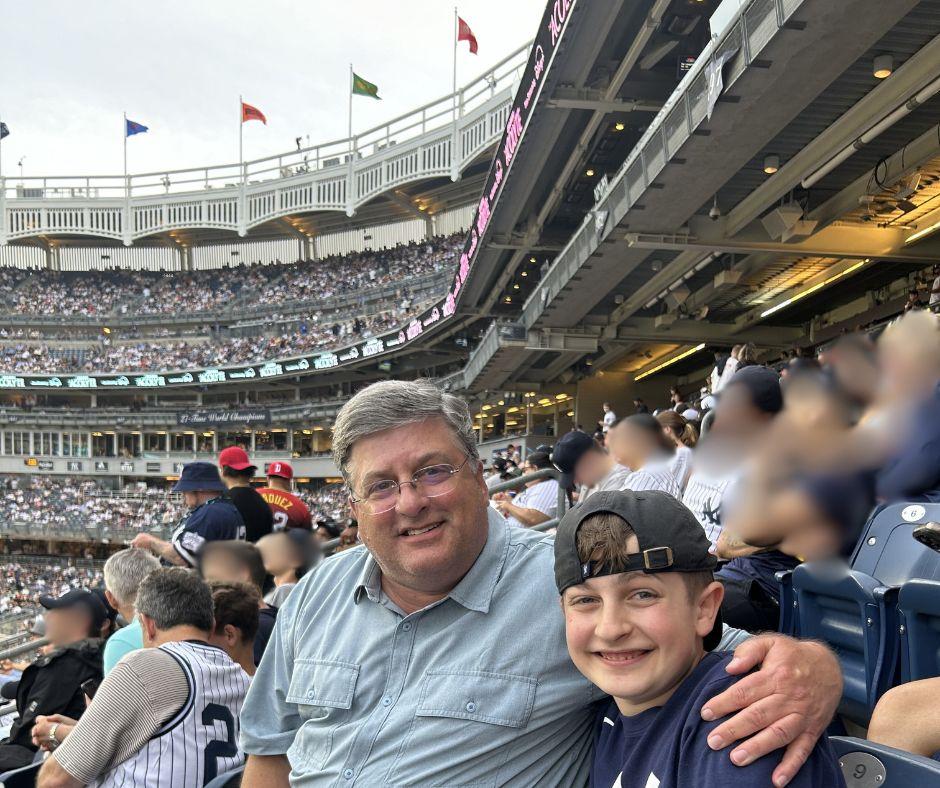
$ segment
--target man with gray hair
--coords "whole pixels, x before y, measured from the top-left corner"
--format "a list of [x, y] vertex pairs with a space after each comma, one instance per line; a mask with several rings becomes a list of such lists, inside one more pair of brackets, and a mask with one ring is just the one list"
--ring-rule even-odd
[[235, 769], [244, 759], [237, 746], [239, 714], [249, 681], [248, 675], [222, 649], [208, 642], [214, 627], [213, 600], [210, 589], [197, 574], [182, 568], [160, 568], [147, 575], [138, 589], [136, 602], [145, 648], [127, 655], [104, 680], [90, 706], [61, 746], [55, 746], [38, 775], [37, 788], [76, 788], [90, 783], [96, 786], [132, 785], [147, 788], [170, 786], [203, 786], [219, 774]]
[[128, 624], [110, 637], [105, 645], [103, 658], [104, 664], [104, 676], [108, 675], [121, 658], [132, 651], [143, 648], [142, 632], [140, 622], [136, 616], [135, 603], [140, 584], [149, 573], [161, 567], [159, 560], [148, 551], [138, 548], [128, 548], [113, 554], [104, 565], [105, 594], [110, 605], [117, 610]]
[[[363, 544], [323, 561], [300, 581], [280, 611], [273, 636], [250, 689], [242, 715], [242, 746], [249, 755], [242, 787], [390, 785], [583, 786], [588, 785], [595, 707], [600, 695], [570, 663], [554, 582], [552, 540], [526, 529], [512, 528], [490, 507], [467, 404], [426, 381], [383, 381], [363, 389], [343, 406], [334, 425], [333, 454], [345, 480]], [[770, 634], [741, 644], [732, 665], [736, 674], [763, 667], [706, 705], [703, 715], [712, 720], [751, 704], [712, 734], [709, 744], [719, 749], [742, 737], [758, 734], [733, 750], [732, 761], [741, 764], [790, 744], [775, 777], [792, 777], [831, 718], [842, 690], [838, 663], [825, 647]], [[807, 691], [806, 676], [814, 676], [814, 691]]]

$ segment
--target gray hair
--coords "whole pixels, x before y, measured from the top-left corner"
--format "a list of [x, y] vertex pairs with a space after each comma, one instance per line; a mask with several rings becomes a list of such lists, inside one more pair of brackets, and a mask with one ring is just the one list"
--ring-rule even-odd
[[116, 599], [119, 605], [134, 605], [140, 584], [149, 573], [160, 568], [160, 561], [148, 551], [138, 548], [128, 548], [113, 554], [106, 562], [103, 569], [105, 586]]
[[358, 392], [341, 408], [334, 423], [332, 449], [334, 461], [348, 484], [350, 454], [356, 441], [378, 432], [411, 424], [433, 418], [443, 419], [471, 459], [479, 459], [476, 441], [468, 406], [461, 398], [445, 393], [428, 380], [403, 381], [390, 380], [375, 383]]
[[136, 609], [138, 614], [142, 614], [153, 620], [158, 630], [165, 631], [178, 626], [188, 625], [210, 634], [214, 628], [214, 604], [210, 588], [195, 572], [181, 567], [157, 569], [149, 574], [140, 585], [137, 596]]

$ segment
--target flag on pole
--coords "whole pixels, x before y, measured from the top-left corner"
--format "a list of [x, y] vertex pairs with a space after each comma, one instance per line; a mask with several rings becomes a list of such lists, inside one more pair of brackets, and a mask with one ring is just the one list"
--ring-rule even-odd
[[149, 127], [125, 118], [125, 136], [128, 137], [136, 134], [148, 132]]
[[468, 24], [462, 18], [458, 17], [458, 32], [457, 41], [467, 41], [469, 45], [469, 50], [471, 54], [477, 54], [478, 50], [478, 43], [476, 38]]
[[8, 136], [9, 136], [10, 132], [5, 122], [0, 122], [0, 140]]
[[266, 117], [259, 109], [242, 101], [241, 103], [242, 115], [242, 123], [252, 120], [259, 120], [266, 125]]
[[377, 95], [378, 91], [378, 86], [353, 73], [352, 90], [352, 95], [361, 95], [370, 97], [380, 100], [382, 99]]

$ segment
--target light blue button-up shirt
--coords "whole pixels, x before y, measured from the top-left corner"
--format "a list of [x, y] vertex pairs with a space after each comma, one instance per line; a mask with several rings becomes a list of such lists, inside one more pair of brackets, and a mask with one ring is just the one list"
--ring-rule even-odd
[[[471, 569], [446, 598], [407, 616], [382, 592], [379, 567], [363, 546], [330, 557], [299, 582], [280, 611], [272, 638], [250, 687], [241, 716], [241, 744], [248, 754], [288, 755], [292, 786], [474, 786], [542, 786], [572, 788], [587, 785], [592, 749], [594, 702], [605, 697], [576, 670], [568, 656], [553, 566], [553, 540], [529, 530], [510, 527], [496, 511], [488, 510], [488, 541]], [[748, 635], [729, 629], [719, 648], [730, 648]]]
[[554, 582], [552, 541], [535, 532], [509, 527], [497, 512], [490, 511], [486, 546], [468, 573], [445, 599], [407, 616], [381, 591], [379, 567], [363, 546], [343, 552], [325, 561], [298, 584], [279, 613], [274, 633], [249, 691], [241, 718], [242, 746], [248, 754], [286, 754], [291, 764], [291, 784], [295, 786], [552, 786], [586, 786], [590, 764], [593, 702], [603, 697], [573, 666], [566, 651], [563, 619]]

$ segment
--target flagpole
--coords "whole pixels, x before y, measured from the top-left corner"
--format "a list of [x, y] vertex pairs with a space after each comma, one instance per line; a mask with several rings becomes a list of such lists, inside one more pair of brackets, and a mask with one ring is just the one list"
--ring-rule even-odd
[[127, 162], [127, 125], [126, 110], [123, 114], [122, 134], [123, 136], [123, 160], [124, 182], [126, 197], [128, 194], [128, 180], [127, 175], [128, 171]]
[[[2, 135], [0, 135], [0, 180], [2, 180]], [[0, 125], [2, 125], [2, 117], [0, 117]]]
[[348, 126], [348, 133], [350, 148], [352, 151], [352, 128], [353, 130], [352, 121], [353, 96], [354, 78], [353, 64], [350, 62], [349, 69], [350, 74], [349, 93]]
[[456, 122], [458, 118], [457, 83], [457, 41], [459, 34], [459, 23], [457, 6], [454, 6], [454, 29], [453, 52], [453, 103], [454, 121]]
[[239, 161], [240, 175], [243, 182], [244, 180], [244, 170], [243, 147], [243, 125], [244, 121], [243, 110], [243, 100], [241, 95], [239, 95], [239, 106], [238, 110], [239, 130]]

